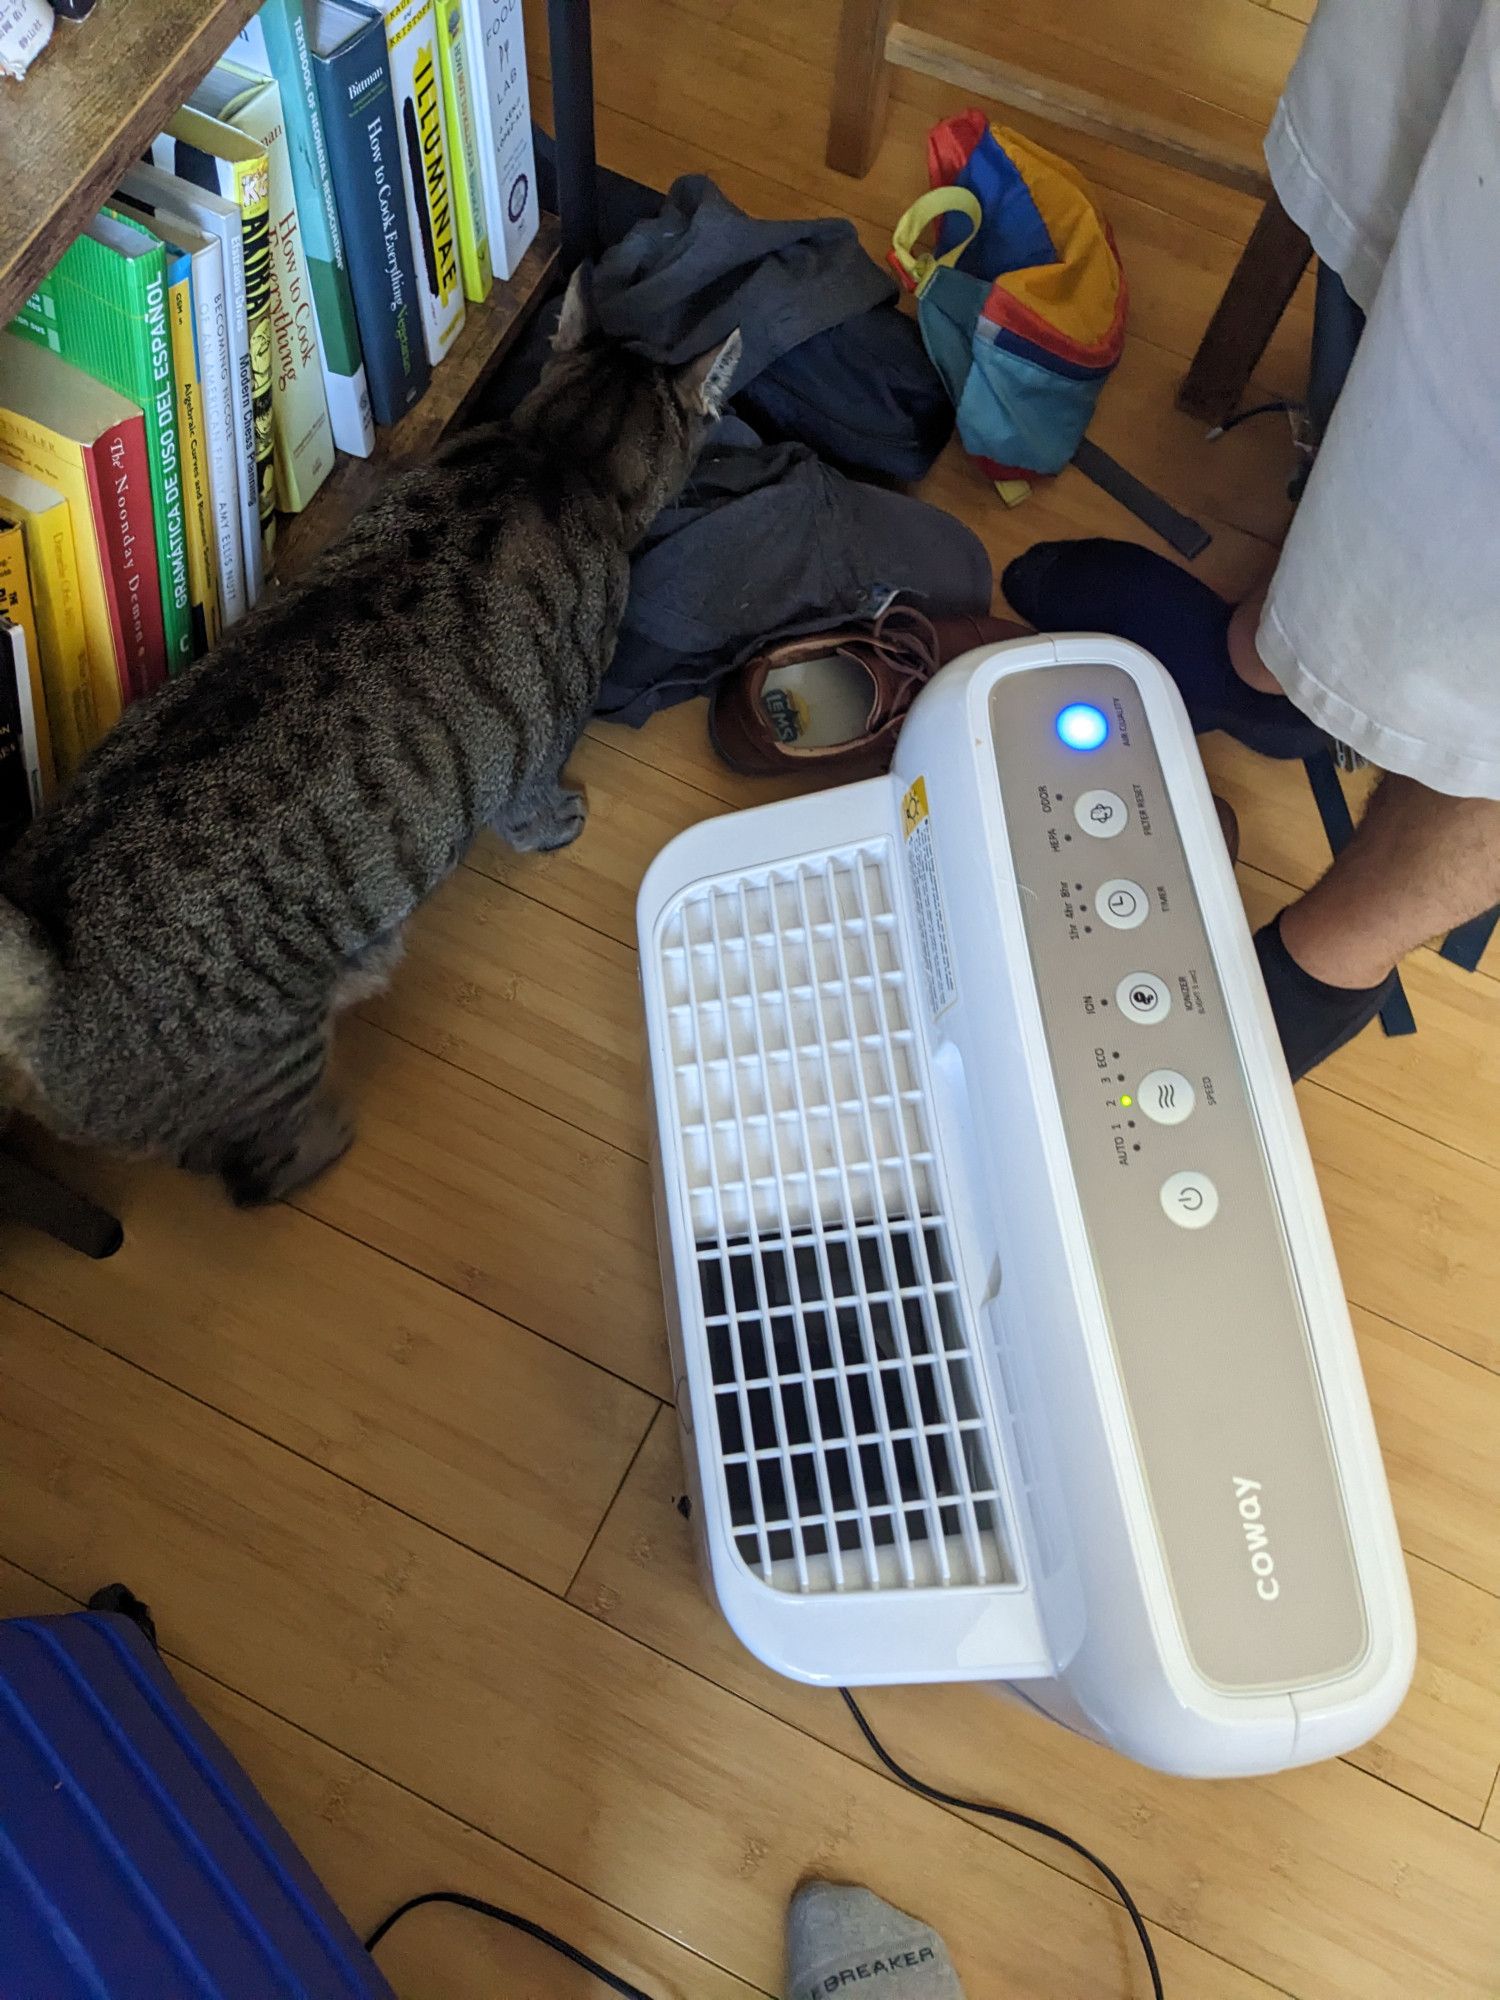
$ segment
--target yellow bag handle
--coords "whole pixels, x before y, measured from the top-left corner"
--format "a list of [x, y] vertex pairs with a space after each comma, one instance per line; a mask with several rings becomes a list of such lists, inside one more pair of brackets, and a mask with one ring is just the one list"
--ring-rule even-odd
[[[930, 191], [911, 205], [896, 225], [887, 259], [906, 288], [920, 294], [939, 266], [953, 267], [978, 232], [982, 218], [982, 206], [973, 192], [959, 186], [945, 186]], [[920, 239], [939, 217], [949, 214], [965, 215], [971, 226], [960, 242], [940, 256], [930, 250], [918, 248]]]

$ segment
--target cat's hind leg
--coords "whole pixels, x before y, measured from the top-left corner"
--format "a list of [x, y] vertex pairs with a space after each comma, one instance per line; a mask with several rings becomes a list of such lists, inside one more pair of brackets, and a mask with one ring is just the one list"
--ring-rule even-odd
[[325, 1082], [329, 1028], [325, 1019], [303, 1037], [284, 1049], [262, 1075], [249, 1080], [239, 1100], [213, 1130], [183, 1154], [183, 1165], [217, 1171], [236, 1206], [249, 1207], [271, 1203], [305, 1184], [344, 1154], [355, 1135], [351, 1118]]
[[529, 793], [514, 806], [502, 807], [490, 821], [493, 830], [512, 847], [522, 852], [551, 852], [570, 845], [583, 831], [587, 816], [586, 796], [581, 789], [564, 785], [559, 778], [540, 793]]
[[336, 977], [330, 1003], [333, 1013], [339, 1013], [377, 995], [385, 989], [404, 953], [404, 930], [399, 926], [382, 934], [345, 961]]

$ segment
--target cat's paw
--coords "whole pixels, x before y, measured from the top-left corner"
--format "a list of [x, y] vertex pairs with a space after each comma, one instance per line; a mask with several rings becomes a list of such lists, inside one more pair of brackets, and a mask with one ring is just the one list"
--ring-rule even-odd
[[561, 792], [557, 801], [544, 817], [544, 837], [537, 842], [537, 851], [550, 852], [563, 848], [573, 843], [582, 834], [587, 818], [587, 801], [582, 789], [570, 788]]
[[582, 833], [587, 817], [586, 796], [580, 788], [560, 789], [540, 807], [523, 818], [501, 817], [494, 822], [495, 829], [515, 850], [523, 852], [553, 852], [570, 845]]

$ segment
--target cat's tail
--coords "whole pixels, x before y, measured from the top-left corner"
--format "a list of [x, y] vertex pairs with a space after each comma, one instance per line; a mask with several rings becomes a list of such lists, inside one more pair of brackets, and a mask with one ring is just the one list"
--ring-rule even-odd
[[39, 928], [4, 897], [0, 895], [0, 1106], [10, 1106], [40, 1092], [34, 1064], [37, 1031], [52, 1007], [60, 969], [54, 955]]

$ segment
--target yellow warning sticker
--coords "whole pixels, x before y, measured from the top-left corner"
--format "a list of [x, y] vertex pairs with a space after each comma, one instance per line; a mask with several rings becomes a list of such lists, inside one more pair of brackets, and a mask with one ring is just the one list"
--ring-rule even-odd
[[901, 812], [904, 837], [909, 840], [923, 821], [929, 817], [929, 806], [925, 778], [919, 775], [907, 789], [902, 799]]
[[958, 997], [949, 929], [935, 851], [933, 829], [925, 777], [918, 776], [907, 789], [901, 800], [901, 815], [909, 882], [928, 1005], [934, 1019], [946, 1011]]

